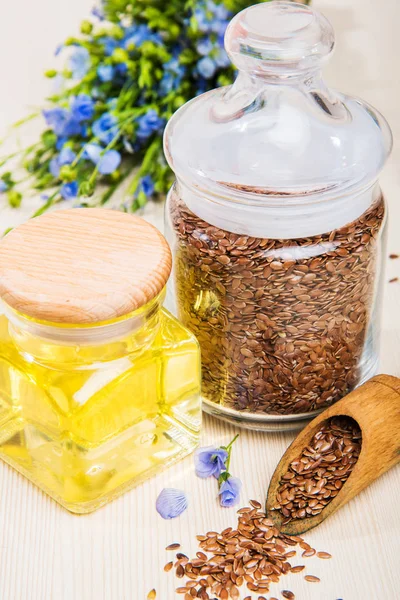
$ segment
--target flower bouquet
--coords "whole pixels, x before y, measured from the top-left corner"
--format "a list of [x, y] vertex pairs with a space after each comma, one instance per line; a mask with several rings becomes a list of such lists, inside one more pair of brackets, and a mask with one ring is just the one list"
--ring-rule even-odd
[[177, 109], [193, 97], [215, 87], [230, 84], [234, 77], [234, 70], [224, 49], [223, 40], [227, 25], [235, 13], [252, 4], [255, 0], [159, 0], [104, 0], [99, 8], [93, 9], [91, 17], [82, 22], [79, 36], [68, 38], [55, 52], [64, 58], [62, 69], [46, 71], [46, 76], [54, 81], [57, 91], [48, 98], [46, 107], [21, 121], [19, 125], [34, 117], [43, 117], [46, 126], [38, 141], [21, 150], [0, 158], [0, 193], [4, 194], [12, 207], [19, 207], [23, 198], [23, 188], [17, 174], [21, 167], [26, 171], [30, 190], [41, 194], [42, 205], [34, 215], [41, 214], [57, 202], [68, 200], [79, 206], [105, 205], [124, 183], [124, 194], [117, 194], [117, 209], [132, 211], [144, 205], [149, 197], [165, 194], [171, 184], [172, 175], [163, 157], [162, 134], [166, 122]]

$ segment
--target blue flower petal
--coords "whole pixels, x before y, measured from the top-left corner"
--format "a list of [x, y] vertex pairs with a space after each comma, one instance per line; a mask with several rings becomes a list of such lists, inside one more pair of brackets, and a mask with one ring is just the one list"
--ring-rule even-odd
[[147, 197], [152, 196], [154, 192], [154, 183], [151, 176], [147, 175], [141, 179], [140, 185], [140, 189], [144, 192]]
[[58, 162], [60, 166], [70, 164], [73, 162], [76, 157], [75, 153], [71, 148], [67, 146], [68, 147], [63, 147], [60, 153], [58, 158]]
[[95, 136], [101, 141], [105, 144], [108, 145], [116, 135], [118, 132], [117, 118], [109, 112], [105, 112], [99, 119], [95, 121], [92, 128]]
[[65, 199], [68, 200], [73, 198], [77, 196], [78, 192], [78, 183], [75, 181], [67, 183], [66, 183], [61, 187], [60, 192], [61, 196]]
[[121, 156], [119, 152], [115, 150], [109, 150], [102, 156], [100, 158], [98, 165], [98, 169], [101, 174], [110, 174], [114, 172], [118, 167], [121, 161]]
[[197, 65], [197, 69], [201, 76], [205, 78], [205, 79], [209, 79], [213, 77], [216, 71], [216, 64], [210, 57], [206, 56], [204, 57], [198, 61]]
[[7, 184], [2, 180], [0, 180], [0, 193], [5, 192], [8, 188]]
[[85, 48], [79, 45], [71, 56], [69, 60], [69, 66], [72, 72], [73, 79], [82, 79], [86, 74], [90, 66], [91, 62], [89, 51]]
[[88, 95], [82, 93], [73, 98], [71, 104], [71, 110], [73, 118], [78, 122], [87, 120], [91, 119], [94, 113], [94, 104], [92, 98]]
[[188, 500], [186, 495], [183, 491], [173, 488], [164, 488], [156, 500], [156, 509], [162, 518], [167, 519], [176, 518], [185, 511], [188, 505]]
[[49, 165], [49, 171], [53, 177], [58, 178], [60, 170], [59, 158], [56, 156], [51, 159]]
[[103, 149], [100, 145], [93, 143], [89, 143], [91, 144], [86, 144], [82, 155], [84, 159], [88, 159], [90, 160], [95, 164], [99, 163], [101, 153]]
[[108, 82], [112, 80], [114, 75], [114, 69], [112, 65], [100, 65], [97, 69], [97, 73], [101, 81], [106, 82]]

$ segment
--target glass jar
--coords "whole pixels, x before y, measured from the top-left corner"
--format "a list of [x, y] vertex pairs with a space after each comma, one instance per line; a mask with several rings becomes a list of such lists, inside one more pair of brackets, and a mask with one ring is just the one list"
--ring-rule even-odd
[[165, 240], [154, 227], [139, 218], [104, 209], [71, 209], [46, 215], [30, 221], [8, 234], [0, 244], [0, 293], [2, 297], [0, 320], [0, 456], [67, 509], [76, 513], [91, 512], [156, 472], [191, 452], [198, 444], [201, 421], [200, 392], [200, 351], [195, 337], [161, 306], [171, 266], [170, 250]]
[[171, 119], [165, 132], [165, 154], [177, 178], [167, 200], [167, 232], [174, 256], [175, 310], [184, 324], [194, 333], [201, 344], [203, 405], [207, 412], [246, 427], [263, 430], [295, 429], [377, 372], [379, 346], [379, 320], [385, 237], [386, 207], [377, 179], [392, 146], [389, 125], [377, 111], [363, 101], [328, 90], [321, 77], [320, 68], [334, 47], [334, 36], [330, 23], [312, 8], [289, 2], [269, 2], [248, 8], [235, 17], [226, 31], [225, 48], [239, 71], [235, 84], [203, 94], [182, 107]]

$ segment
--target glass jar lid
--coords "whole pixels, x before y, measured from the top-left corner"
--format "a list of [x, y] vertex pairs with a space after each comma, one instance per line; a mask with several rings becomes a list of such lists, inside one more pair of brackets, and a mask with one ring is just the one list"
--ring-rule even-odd
[[117, 319], [131, 313], [149, 302], [161, 292], [167, 282], [171, 268], [171, 252], [165, 239], [157, 229], [141, 218], [114, 210], [85, 208], [55, 211], [28, 221], [9, 233], [0, 243], [0, 296], [7, 305], [22, 314], [41, 321], [79, 325], [101, 323]]
[[260, 204], [267, 197], [303, 196], [340, 193], [361, 189], [376, 179], [390, 151], [392, 142], [389, 126], [380, 113], [361, 100], [329, 90], [321, 79], [320, 68], [332, 52], [334, 45], [334, 32], [327, 19], [309, 7], [292, 2], [275, 1], [259, 4], [244, 10], [231, 21], [225, 36], [225, 46], [231, 60], [240, 71], [234, 85], [210, 91], [189, 102], [174, 115], [167, 126], [165, 137], [165, 150], [168, 161], [181, 183], [198, 189], [207, 194]]

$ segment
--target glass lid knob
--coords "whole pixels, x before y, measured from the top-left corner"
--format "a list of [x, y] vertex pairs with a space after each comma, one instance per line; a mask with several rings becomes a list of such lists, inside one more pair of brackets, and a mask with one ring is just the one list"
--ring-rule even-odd
[[302, 71], [320, 67], [321, 61], [332, 52], [334, 45], [334, 34], [332, 26], [324, 16], [303, 5], [294, 2], [282, 1], [274, 1], [253, 6], [242, 11], [232, 20], [226, 32], [225, 41], [225, 47], [233, 63], [241, 70], [262, 74], [263, 71], [269, 74], [279, 71], [279, 76], [290, 75], [297, 71]]

